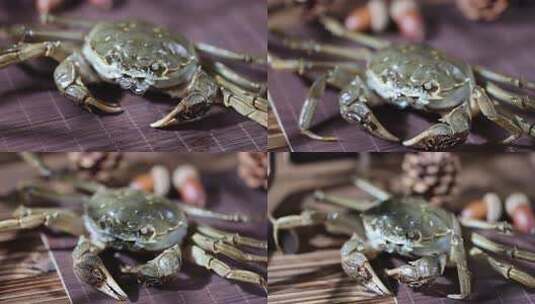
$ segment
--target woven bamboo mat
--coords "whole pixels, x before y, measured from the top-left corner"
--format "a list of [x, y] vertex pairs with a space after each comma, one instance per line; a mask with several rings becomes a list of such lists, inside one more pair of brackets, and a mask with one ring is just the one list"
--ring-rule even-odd
[[[0, 71], [0, 151], [77, 151], [81, 150], [162, 151], [234, 151], [265, 150], [267, 143], [267, 132], [264, 128], [230, 110], [221, 110], [198, 122], [165, 130], [157, 130], [149, 127], [150, 123], [158, 119], [171, 110], [176, 101], [149, 93], [143, 97], [125, 93], [114, 87], [103, 86], [94, 88], [95, 94], [111, 101], [120, 101], [125, 113], [117, 115], [97, 115], [86, 112], [59, 94], [53, 83], [51, 65], [38, 64], [35, 70], [18, 66], [12, 66]], [[194, 41], [201, 41], [234, 50], [256, 53], [266, 53], [266, 13], [264, 0], [213, 0], [193, 1], [155, 0], [151, 1], [120, 1], [116, 9], [109, 11], [100, 11], [88, 5], [76, 5], [65, 14], [96, 20], [112, 20], [135, 17], [165, 25], [184, 34]], [[29, 22], [35, 23], [38, 19], [33, 8], [35, 0], [0, 1], [0, 25]], [[265, 72], [246, 69], [246, 73], [252, 78], [265, 81]], [[6, 45], [6, 41], [0, 41], [0, 46]]]
[[[533, 40], [533, 17], [534, 7], [514, 8], [507, 12], [502, 19], [493, 23], [470, 22], [463, 18], [453, 5], [441, 5], [424, 6], [424, 12], [428, 26], [428, 43], [472, 64], [480, 64], [497, 71], [519, 76], [535, 81], [535, 61], [532, 54], [535, 44]], [[341, 139], [336, 142], [320, 142], [301, 135], [297, 126], [298, 117], [310, 83], [295, 75], [287, 72], [269, 70], [269, 86], [273, 99], [274, 107], [292, 151], [324, 151], [353, 152], [376, 151], [386, 152], [391, 151], [407, 151], [401, 145], [384, 141], [369, 135], [356, 126], [346, 123], [339, 114], [336, 92], [329, 89], [319, 105], [313, 124], [314, 130], [323, 135], [333, 135]], [[490, 143], [506, 138], [506, 133], [485, 119], [477, 117], [473, 122], [473, 129], [465, 144], [456, 149], [462, 151], [526, 151], [535, 149], [535, 142], [529, 138], [523, 138], [508, 146], [500, 146]], [[404, 138], [410, 138], [434, 123], [433, 118], [413, 111], [399, 111], [389, 106], [378, 108], [375, 112], [380, 120], [395, 134]], [[343, 40], [334, 38], [320, 29], [311, 27], [292, 29], [292, 33], [305, 37], [332, 43], [343, 44]], [[282, 57], [295, 57], [295, 53], [288, 53], [276, 48], [276, 38], [272, 45], [270, 40], [270, 50]], [[535, 121], [535, 114], [522, 113], [531, 121]], [[387, 33], [384, 38], [395, 40], [399, 38]]]

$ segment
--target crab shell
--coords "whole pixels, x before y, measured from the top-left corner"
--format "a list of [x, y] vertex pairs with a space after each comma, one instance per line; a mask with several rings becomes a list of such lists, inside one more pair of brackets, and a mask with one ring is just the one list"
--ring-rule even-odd
[[193, 44], [183, 36], [170, 32], [166, 29], [143, 21], [120, 21], [116, 22], [101, 22], [95, 25], [87, 36], [82, 51], [84, 56], [103, 80], [118, 84], [124, 89], [128, 89], [137, 94], [143, 94], [151, 87], [162, 89], [188, 83], [199, 66], [199, 61]]
[[466, 63], [457, 61], [440, 51], [425, 45], [408, 45], [402, 44], [387, 47], [376, 52], [368, 63], [366, 74], [368, 86], [384, 99], [402, 108], [411, 107], [422, 110], [435, 111], [448, 110], [468, 100], [475, 81], [472, 71]]
[[406, 256], [427, 256], [444, 253], [448, 254], [450, 249], [451, 232], [450, 215], [447, 211], [429, 205], [425, 200], [412, 197], [403, 197], [399, 198], [392, 198], [375, 207], [368, 210], [361, 214], [362, 221], [366, 232], [366, 236], [374, 248]]
[[162, 197], [129, 188], [113, 190], [106, 189], [96, 192], [85, 205], [84, 224], [93, 241], [115, 249], [137, 252], [150, 251], [158, 252], [176, 244], [181, 244], [187, 232], [188, 225], [186, 215], [172, 202]]

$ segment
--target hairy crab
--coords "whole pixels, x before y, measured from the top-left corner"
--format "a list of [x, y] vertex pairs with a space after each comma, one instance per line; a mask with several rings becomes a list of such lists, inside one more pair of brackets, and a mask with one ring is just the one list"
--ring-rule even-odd
[[267, 263], [267, 257], [249, 253], [240, 249], [242, 247], [267, 249], [266, 242], [213, 228], [193, 221], [188, 216], [238, 222], [247, 222], [248, 217], [238, 214], [222, 214], [177, 203], [160, 196], [129, 188], [111, 189], [90, 181], [73, 180], [74, 187], [92, 195], [58, 193], [44, 185], [28, 184], [21, 188], [19, 197], [29, 200], [44, 200], [58, 202], [74, 199], [83, 202], [84, 206], [82, 215], [64, 208], [38, 208], [21, 206], [15, 211], [13, 219], [0, 220], [0, 232], [13, 230], [30, 229], [43, 226], [80, 237], [72, 254], [74, 271], [80, 280], [96, 288], [102, 292], [118, 300], [124, 300], [128, 297], [112, 276], [99, 256], [104, 250], [119, 250], [129, 252], [146, 254], [153, 257], [145, 263], [133, 266], [129, 265], [122, 265], [120, 271], [125, 274], [135, 275], [140, 282], [150, 285], [162, 285], [174, 277], [181, 268], [183, 259], [212, 271], [225, 279], [254, 284], [266, 289], [264, 278], [255, 272], [233, 268], [217, 257], [222, 256], [241, 262]]
[[[460, 290], [460, 294], [449, 294], [449, 298], [460, 299], [469, 297], [471, 293], [471, 274], [469, 270], [461, 226], [484, 229], [495, 229], [504, 233], [510, 233], [511, 229], [510, 223], [501, 222], [493, 224], [469, 219], [459, 219], [453, 214], [441, 208], [432, 206], [422, 198], [409, 196], [396, 197], [359, 178], [355, 184], [376, 198], [374, 203], [354, 200], [336, 196], [319, 191], [314, 194], [321, 201], [351, 208], [343, 211], [331, 211], [307, 209], [300, 214], [281, 217], [273, 220], [275, 242], [279, 247], [279, 230], [284, 229], [291, 229], [321, 224], [325, 225], [329, 232], [346, 234], [352, 237], [341, 248], [341, 265], [346, 274], [363, 285], [371, 291], [380, 295], [392, 294], [370, 265], [369, 260], [375, 257], [381, 252], [396, 254], [412, 259], [408, 264], [392, 269], [386, 270], [386, 275], [415, 288], [431, 283], [436, 278], [442, 275], [446, 266], [457, 267]], [[495, 242], [475, 232], [470, 232], [470, 241], [474, 246], [469, 253], [485, 258], [492, 268], [507, 278], [531, 288], [535, 288], [535, 278], [511, 264], [487, 254], [484, 250], [492, 253], [505, 255], [511, 258], [535, 262], [535, 253], [505, 246]]]
[[[455, 146], [464, 142], [470, 132], [472, 117], [480, 113], [511, 134], [502, 143], [510, 143], [524, 134], [535, 137], [534, 124], [517, 115], [508, 112], [502, 108], [498, 101], [506, 103], [523, 110], [535, 111], [535, 100], [530, 96], [520, 95], [501, 88], [498, 84], [535, 90], [535, 83], [497, 73], [480, 66], [472, 66], [463, 61], [451, 58], [441, 51], [426, 45], [414, 44], [395, 44], [363, 34], [351, 32], [333, 18], [324, 16], [319, 19], [324, 27], [333, 35], [355, 41], [375, 50], [374, 53], [367, 48], [344, 47], [320, 43], [315, 41], [305, 41], [279, 33], [281, 43], [290, 49], [335, 56], [348, 59], [355, 62], [329, 61], [316, 61], [305, 59], [282, 59], [269, 55], [272, 68], [289, 70], [308, 75], [313, 70], [326, 71], [313, 82], [299, 117], [299, 128], [304, 135], [317, 140], [336, 140], [336, 137], [318, 135], [310, 130], [314, 113], [327, 84], [341, 90], [338, 99], [341, 116], [350, 123], [356, 124], [375, 136], [388, 141], [400, 142], [399, 138], [387, 130], [374, 114], [372, 108], [386, 103], [394, 105], [400, 109], [411, 108], [441, 115], [440, 121], [414, 137], [401, 142], [406, 146], [427, 150], [444, 150]], [[355, 61], [363, 61], [367, 62], [366, 69], [360, 66]]]
[[[91, 22], [47, 15], [43, 17], [44, 22], [71, 27], [83, 27], [89, 30], [87, 34], [73, 30], [41, 29], [22, 25], [5, 28], [4, 31], [9, 38], [19, 41], [14, 45], [0, 51], [0, 68], [16, 63], [39, 57], [49, 57], [59, 62], [53, 77], [59, 91], [75, 103], [90, 111], [94, 109], [109, 113], [119, 113], [123, 109], [118, 105], [105, 102], [94, 97], [86, 86], [91, 83], [106, 82], [119, 85], [123, 89], [141, 95], [151, 89], [160, 91], [174, 98], [181, 99], [169, 113], [150, 125], [155, 128], [162, 128], [200, 119], [206, 114], [212, 105], [219, 104], [233, 109], [263, 126], [267, 126], [267, 102], [265, 96], [265, 85], [249, 80], [222, 63], [200, 57], [199, 52], [228, 60], [260, 65], [265, 63], [264, 57], [236, 53], [202, 43], [195, 44], [186, 38], [163, 27], [143, 21], [134, 20]], [[221, 103], [217, 97], [220, 92], [223, 97]]]

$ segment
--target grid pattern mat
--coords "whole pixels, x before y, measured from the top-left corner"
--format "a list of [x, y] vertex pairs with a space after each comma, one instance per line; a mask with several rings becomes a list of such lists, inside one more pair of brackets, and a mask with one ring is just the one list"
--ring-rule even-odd
[[[3, 114], [0, 118], [0, 149], [6, 151], [71, 151], [75, 150], [166, 151], [234, 151], [265, 150], [267, 143], [266, 129], [229, 109], [218, 111], [197, 122], [164, 130], [151, 129], [149, 124], [157, 120], [171, 110], [176, 101], [166, 97], [154, 96], [150, 93], [143, 97], [123, 92], [117, 88], [105, 86], [93, 88], [94, 94], [110, 101], [119, 101], [125, 112], [117, 115], [101, 115], [88, 113], [58, 93], [52, 79], [52, 66], [43, 67], [43, 62], [36, 67], [33, 63], [30, 68], [14, 65], [0, 71], [0, 107]], [[111, 11], [101, 11], [88, 5], [78, 5], [69, 10], [67, 14], [95, 20], [114, 20], [133, 17], [137, 17], [160, 24], [181, 32], [194, 41], [200, 41], [237, 51], [256, 53], [266, 53], [266, 15], [265, 2], [261, 0], [215, 0], [193, 1], [155, 0], [151, 1], [121, 1], [118, 7]], [[38, 19], [33, 10], [33, 0], [20, 1], [1, 1], [0, 6], [0, 25], [33, 22]], [[246, 70], [247, 75], [258, 80], [266, 79], [266, 72]], [[5, 45], [6, 41], [0, 41], [0, 45]]]
[[[266, 298], [263, 290], [254, 286], [233, 283], [216, 275], [205, 269], [185, 263], [176, 280], [161, 288], [152, 288], [143, 287], [127, 277], [123, 277], [112, 267], [118, 263], [112, 254], [104, 253], [103, 258], [104, 262], [108, 267], [121, 286], [129, 296], [130, 301], [137, 303], [242, 303], [258, 304], [266, 303]], [[234, 172], [223, 173], [203, 175], [208, 195], [209, 208], [214, 211], [230, 213], [239, 212], [250, 215], [256, 218], [265, 218], [266, 197], [265, 192], [248, 189]], [[46, 238], [66, 289], [73, 303], [115, 303], [114, 301], [91, 287], [80, 282], [73, 272], [71, 253], [76, 243], [76, 238], [68, 237], [47, 233]], [[262, 221], [251, 224], [228, 224], [213, 223], [219, 228], [264, 240], [267, 234], [267, 223]], [[243, 268], [262, 273], [265, 278], [266, 274], [259, 267], [251, 266]], [[119, 258], [123, 261], [132, 262], [127, 255], [121, 254]], [[224, 260], [236, 267], [245, 267], [242, 263], [234, 263]]]
[[[535, 63], [532, 53], [535, 43], [531, 40], [533, 24], [533, 7], [523, 9], [513, 7], [500, 21], [493, 23], [479, 23], [465, 20], [452, 4], [447, 6], [441, 5], [424, 6], [424, 11], [428, 25], [429, 43], [433, 46], [439, 48], [456, 57], [461, 58], [472, 64], [480, 64], [497, 71], [519, 76], [535, 81]], [[273, 98], [274, 110], [279, 119], [292, 151], [349, 151], [353, 152], [370, 151], [407, 151], [401, 144], [388, 142], [375, 138], [356, 126], [348, 124], [340, 117], [336, 95], [334, 90], [329, 89], [319, 105], [313, 123], [313, 130], [322, 135], [334, 135], [340, 139], [336, 142], [320, 142], [301, 135], [297, 126], [298, 117], [310, 83], [296, 75], [287, 72], [269, 70], [269, 87]], [[486, 119], [479, 117], [474, 119], [471, 133], [464, 145], [457, 147], [460, 151], [489, 150], [521, 151], [533, 150], [535, 146], [533, 139], [524, 136], [512, 145], [504, 146], [489, 143], [503, 139], [508, 135]], [[393, 133], [403, 138], [410, 138], [434, 123], [434, 117], [413, 111], [398, 111], [389, 105], [374, 110], [378, 117]], [[335, 39], [317, 27], [315, 33], [313, 29], [297, 29], [293, 32], [301, 36], [334, 43], [342, 43], [341, 39]], [[297, 53], [288, 53], [276, 48], [276, 38], [269, 45], [270, 49], [282, 57], [292, 57]], [[535, 114], [521, 113], [531, 121], [535, 121]], [[389, 35], [385, 38], [398, 39]]]

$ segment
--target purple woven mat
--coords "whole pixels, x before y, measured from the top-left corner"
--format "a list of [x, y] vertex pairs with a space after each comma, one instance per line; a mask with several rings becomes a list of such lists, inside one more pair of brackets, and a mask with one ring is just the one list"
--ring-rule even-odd
[[[95, 115], [82, 110], [56, 91], [52, 78], [52, 69], [37, 74], [19, 66], [12, 66], [0, 71], [0, 151], [70, 151], [77, 150], [168, 151], [233, 151], [264, 150], [267, 144], [266, 129], [231, 110], [224, 110], [198, 122], [166, 130], [157, 130], [149, 127], [150, 123], [155, 121], [172, 109], [175, 101], [150, 94], [141, 97], [126, 93], [122, 94], [118, 88], [95, 88], [94, 92], [112, 100], [118, 100], [126, 111], [119, 115]], [[87, 5], [77, 5], [64, 14], [95, 20], [103, 19], [108, 20], [136, 17], [164, 25], [182, 33], [194, 41], [201, 41], [233, 50], [256, 53], [266, 53], [266, 12], [264, 0], [214, 0], [192, 1], [163, 0], [143, 1], [120, 1], [117, 8], [111, 11], [102, 11]], [[0, 25], [38, 21], [32, 5], [35, 1], [0, 1]], [[249, 76], [259, 80], [266, 79], [265, 72], [251, 71]], [[0, 41], [1, 46], [6, 45], [6, 41]]]
[[[428, 43], [470, 63], [483, 65], [489, 68], [535, 81], [535, 61], [532, 54], [535, 44], [533, 40], [533, 6], [523, 8], [512, 8], [502, 19], [494, 23], [482, 23], [466, 21], [452, 5], [425, 6], [424, 11], [429, 28]], [[320, 142], [301, 135], [297, 127], [297, 120], [310, 83], [291, 73], [269, 70], [269, 86], [274, 102], [274, 106], [293, 151], [407, 151], [401, 144], [387, 142], [373, 137], [358, 127], [347, 123], [340, 117], [335, 90], [329, 90], [318, 107], [312, 129], [323, 135], [333, 135], [339, 138], [339, 142]], [[524, 137], [508, 147], [485, 143], [501, 140], [507, 136], [505, 132], [485, 119], [476, 118], [473, 123], [473, 129], [466, 143], [456, 149], [461, 151], [488, 150], [522, 151], [533, 150], [535, 146], [532, 139]], [[405, 138], [410, 138], [435, 122], [425, 118], [421, 114], [414, 111], [396, 111], [391, 105], [376, 109], [379, 118], [393, 133]], [[336, 39], [318, 28], [316, 33], [313, 29], [297, 29], [293, 32], [309, 38], [341, 44], [343, 40]], [[292, 57], [292, 53], [286, 53], [274, 48], [281, 57]], [[535, 114], [522, 114], [531, 121], [535, 121]], [[384, 38], [393, 38], [391, 34]]]
[[[237, 284], [221, 278], [205, 269], [190, 264], [186, 262], [176, 280], [162, 288], [152, 288], [143, 287], [127, 277], [121, 277], [117, 272], [112, 272], [120, 285], [129, 296], [130, 301], [137, 303], [214, 303], [240, 303], [261, 304], [267, 301], [264, 292], [259, 288], [245, 284]], [[234, 172], [204, 176], [207, 187], [209, 203], [207, 207], [215, 211], [231, 213], [232, 212], [239, 212], [259, 218], [264, 218], [266, 213], [266, 194], [262, 191], [251, 190], [244, 185]], [[71, 253], [76, 243], [76, 238], [60, 235], [46, 234], [46, 238], [50, 246], [53, 257], [57, 263], [59, 272], [71, 300], [75, 303], [116, 303], [112, 300], [91, 287], [80, 282], [73, 272]], [[241, 234], [265, 240], [267, 233], [267, 223], [262, 221], [251, 224], [233, 224], [214, 222], [214, 226], [231, 231], [235, 231]], [[104, 260], [107, 266], [112, 269], [117, 263], [113, 255], [105, 253]], [[257, 267], [246, 267], [245, 269], [260, 271]], [[121, 255], [120, 260], [129, 260], [126, 256]], [[233, 266], [244, 266], [233, 262]], [[264, 251], [257, 254], [265, 254]], [[265, 271], [262, 276], [266, 277]]]

